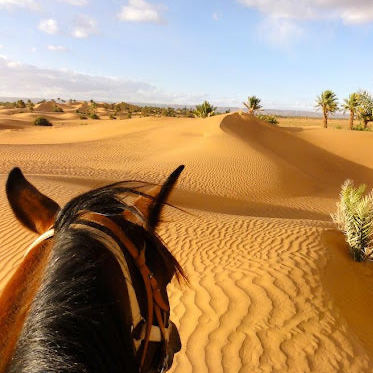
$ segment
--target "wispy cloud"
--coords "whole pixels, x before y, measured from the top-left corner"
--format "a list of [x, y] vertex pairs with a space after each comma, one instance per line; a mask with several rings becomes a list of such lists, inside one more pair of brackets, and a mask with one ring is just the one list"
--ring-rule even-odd
[[74, 22], [74, 28], [72, 33], [72, 37], [73, 36], [77, 38], [86, 38], [90, 36], [90, 35], [97, 34], [98, 32], [96, 21], [92, 18], [88, 16], [79, 16]]
[[76, 6], [84, 6], [88, 4], [88, 0], [56, 0], [56, 1], [69, 4]]
[[219, 12], [214, 12], [212, 15], [213, 20], [218, 21], [221, 19], [221, 13]]
[[57, 33], [59, 29], [58, 26], [58, 24], [56, 20], [51, 18], [51, 19], [42, 20], [39, 24], [39, 30], [40, 30], [48, 34], [53, 35]]
[[66, 52], [69, 51], [68, 48], [65, 47], [60, 45], [48, 45], [47, 49], [50, 51], [62, 52]]
[[236, 0], [246, 6], [257, 10], [262, 13], [272, 17], [297, 20], [308, 20], [337, 19], [341, 20], [346, 24], [359, 24], [373, 22], [373, 9], [372, 0], [295, 0]]
[[151, 4], [143, 0], [129, 0], [128, 5], [122, 6], [121, 10], [118, 15], [118, 18], [123, 21], [134, 22], [142, 22], [161, 23], [165, 23], [165, 19], [163, 18], [162, 13], [167, 10], [166, 6], [162, 4]]
[[258, 30], [259, 36], [269, 43], [275, 46], [288, 47], [298, 42], [301, 38], [304, 32], [302, 28], [298, 25], [296, 21], [289, 19], [278, 18], [272, 17], [266, 17], [260, 25]]
[[0, 8], [6, 8], [4, 9], [10, 10], [14, 8], [15, 7], [22, 7], [27, 8], [33, 10], [39, 10], [41, 5], [33, 0], [0, 0]]

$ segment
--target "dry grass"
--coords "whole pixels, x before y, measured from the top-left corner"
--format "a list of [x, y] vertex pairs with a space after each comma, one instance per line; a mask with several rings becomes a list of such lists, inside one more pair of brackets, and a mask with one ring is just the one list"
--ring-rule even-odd
[[[299, 117], [288, 117], [284, 118], [278, 117], [279, 124], [278, 125], [282, 127], [316, 127], [323, 128], [323, 118]], [[349, 119], [333, 118], [328, 119], [328, 127], [336, 129], [349, 129]], [[355, 119], [354, 124], [355, 125], [359, 124], [359, 121]]]

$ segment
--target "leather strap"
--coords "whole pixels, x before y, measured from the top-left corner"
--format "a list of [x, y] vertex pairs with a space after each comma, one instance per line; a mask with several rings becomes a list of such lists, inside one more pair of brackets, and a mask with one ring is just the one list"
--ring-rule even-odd
[[162, 339], [167, 346], [168, 338], [162, 315], [162, 311], [168, 314], [169, 310], [169, 306], [164, 301], [162, 297], [156, 280], [146, 264], [145, 253], [145, 247], [139, 252], [138, 250], [131, 240], [125, 235], [120, 227], [113, 220], [106, 216], [96, 213], [89, 212], [81, 216], [81, 221], [94, 222], [112, 231], [115, 235], [126, 248], [130, 254], [143, 279], [144, 285], [146, 290], [148, 307], [147, 310], [146, 329], [143, 349], [140, 362], [140, 370], [142, 371], [144, 366], [146, 355], [150, 341], [150, 337], [153, 325], [153, 319], [155, 314], [161, 333]]

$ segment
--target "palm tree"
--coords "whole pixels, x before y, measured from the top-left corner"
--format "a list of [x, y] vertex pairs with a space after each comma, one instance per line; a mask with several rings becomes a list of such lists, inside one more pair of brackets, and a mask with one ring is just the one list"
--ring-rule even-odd
[[208, 101], [204, 101], [201, 105], [196, 105], [196, 108], [194, 112], [196, 116], [204, 118], [209, 117], [215, 115], [215, 113], [216, 107], [213, 107]]
[[355, 118], [356, 111], [359, 104], [359, 96], [357, 93], [353, 93], [351, 94], [350, 94], [348, 99], [344, 99], [343, 110], [344, 108], [344, 113], [347, 111], [351, 112], [350, 113], [350, 130], [354, 129], [353, 128], [354, 116]]
[[334, 92], [330, 90], [326, 90], [319, 96], [317, 96], [316, 104], [316, 108], [321, 108], [323, 112], [324, 124], [324, 128], [327, 128], [327, 124], [328, 118], [329, 113], [333, 113], [337, 111], [338, 109], [338, 101], [336, 96]]
[[359, 118], [363, 123], [364, 127], [362, 128], [366, 129], [367, 127], [368, 122], [373, 120], [373, 98], [371, 94], [370, 94], [366, 91], [359, 91], [357, 95], [358, 95], [358, 100], [357, 113]]
[[243, 103], [246, 107], [248, 110], [249, 114], [254, 115], [256, 114], [254, 113], [262, 108], [262, 107], [260, 104], [261, 100], [254, 95], [255, 96], [249, 96], [248, 98], [248, 102], [243, 102]]

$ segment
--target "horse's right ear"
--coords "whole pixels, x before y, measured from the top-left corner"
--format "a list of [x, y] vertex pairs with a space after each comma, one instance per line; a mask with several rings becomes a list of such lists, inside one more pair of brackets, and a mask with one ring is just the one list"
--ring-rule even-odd
[[17, 219], [27, 228], [37, 233], [42, 234], [53, 225], [56, 215], [60, 209], [59, 205], [51, 199], [40, 192], [30, 183], [28, 182], [19, 168], [14, 168], [9, 174], [6, 186], [7, 197], [10, 205]]

